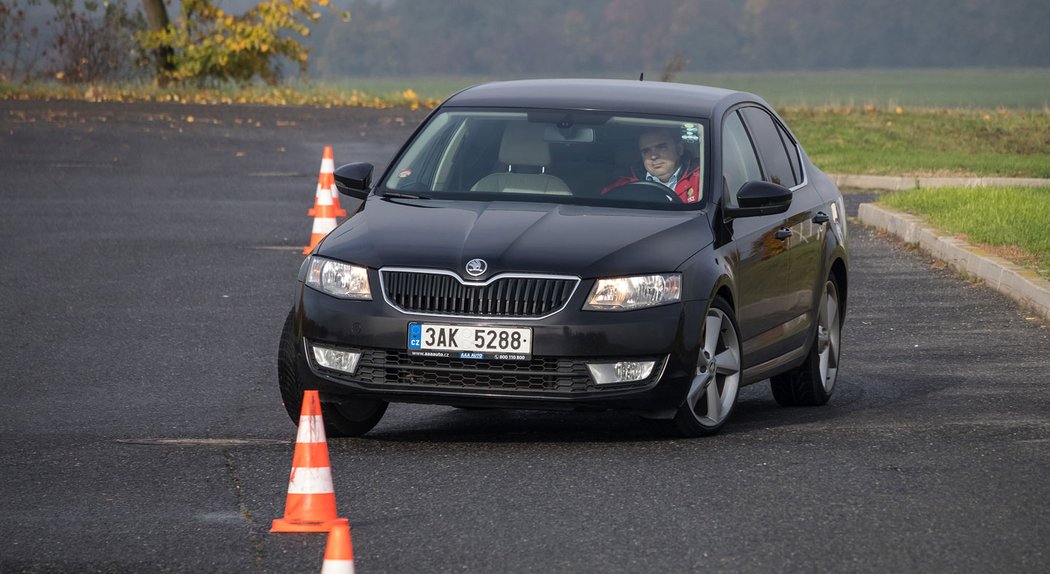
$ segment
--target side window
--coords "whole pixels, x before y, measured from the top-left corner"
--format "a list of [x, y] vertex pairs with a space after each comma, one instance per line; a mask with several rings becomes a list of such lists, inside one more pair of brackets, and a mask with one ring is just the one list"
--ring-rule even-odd
[[723, 176], [726, 180], [730, 205], [736, 205], [736, 193], [747, 181], [761, 180], [761, 173], [757, 159], [749, 137], [738, 112], [731, 112], [726, 118], [724, 123], [722, 145]]
[[790, 136], [783, 127], [777, 124], [777, 129], [780, 135], [782, 141], [788, 153], [789, 158], [797, 183], [801, 183], [805, 178], [801, 166], [801, 160], [798, 148]]
[[765, 169], [766, 180], [789, 188], [799, 183], [780, 134], [772, 117], [765, 111], [756, 107], [746, 107], [741, 110], [753, 136]]

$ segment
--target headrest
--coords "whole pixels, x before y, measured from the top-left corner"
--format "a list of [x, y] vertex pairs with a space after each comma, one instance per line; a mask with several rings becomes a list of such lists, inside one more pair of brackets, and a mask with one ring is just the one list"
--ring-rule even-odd
[[551, 163], [548, 144], [544, 139], [544, 125], [539, 123], [519, 122], [507, 123], [502, 138], [499, 155], [499, 161], [510, 165], [547, 166]]

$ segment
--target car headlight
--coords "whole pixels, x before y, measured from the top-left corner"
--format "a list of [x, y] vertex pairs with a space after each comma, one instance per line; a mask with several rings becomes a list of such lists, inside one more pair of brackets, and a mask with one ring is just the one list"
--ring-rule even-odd
[[586, 310], [607, 311], [624, 311], [656, 306], [679, 301], [681, 296], [681, 274], [653, 275], [598, 279], [582, 309]]
[[316, 257], [311, 257], [305, 280], [307, 285], [332, 296], [342, 298], [364, 300], [371, 300], [367, 269], [359, 266], [322, 258]]

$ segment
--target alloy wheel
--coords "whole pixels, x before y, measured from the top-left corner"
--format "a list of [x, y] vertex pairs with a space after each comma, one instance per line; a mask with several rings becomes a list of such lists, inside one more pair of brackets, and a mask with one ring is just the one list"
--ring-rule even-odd
[[741, 361], [739, 340], [735, 326], [726, 313], [720, 309], [712, 307], [705, 318], [703, 345], [699, 353], [695, 374], [686, 400], [697, 422], [703, 427], [714, 428], [720, 426], [729, 415], [735, 402], [740, 380]]
[[824, 292], [822, 296], [819, 312], [817, 340], [819, 360], [819, 371], [825, 392], [830, 394], [836, 382], [839, 362], [840, 341], [841, 333], [841, 321], [839, 315], [839, 301], [837, 289], [834, 282], [830, 280], [826, 282]]

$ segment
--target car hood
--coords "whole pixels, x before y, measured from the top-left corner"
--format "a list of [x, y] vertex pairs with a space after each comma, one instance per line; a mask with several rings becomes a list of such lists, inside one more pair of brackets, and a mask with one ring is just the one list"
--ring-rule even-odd
[[[371, 197], [366, 208], [337, 228], [318, 248], [319, 255], [371, 267], [420, 267], [452, 270], [466, 279], [482, 280], [500, 273], [517, 272], [559, 274], [591, 277], [673, 271], [692, 255], [713, 241], [707, 218], [699, 211], [688, 212], [590, 207], [546, 203], [384, 199]], [[488, 270], [477, 278], [466, 275], [465, 264], [476, 257], [486, 261]]]

